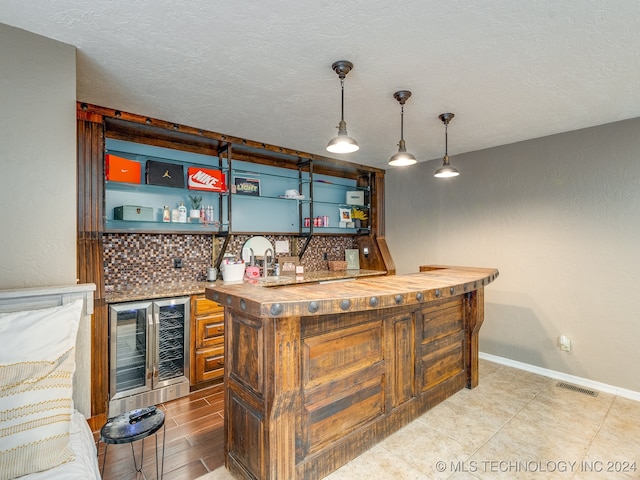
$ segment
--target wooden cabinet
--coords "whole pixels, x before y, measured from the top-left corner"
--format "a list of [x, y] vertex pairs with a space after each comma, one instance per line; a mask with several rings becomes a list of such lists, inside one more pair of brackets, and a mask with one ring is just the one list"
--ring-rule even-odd
[[467, 385], [470, 389], [477, 385], [477, 338], [483, 319], [484, 287], [497, 277], [496, 269], [451, 269], [431, 273], [361, 278], [345, 284], [302, 285], [272, 289], [220, 284], [207, 288], [207, 297], [225, 305], [226, 346], [225, 395], [225, 450], [227, 467], [240, 478], [268, 480], [281, 478], [310, 480], [322, 478]]
[[216, 302], [207, 299], [202, 295], [192, 297], [192, 310], [193, 314], [192, 325], [192, 337], [191, 360], [192, 364], [191, 375], [191, 386], [199, 386], [205, 382], [211, 383], [216, 380], [222, 381], [224, 373], [224, 307]]
[[229, 468], [243, 478], [276, 479], [320, 479], [369, 448], [389, 434], [462, 388], [468, 383], [470, 365], [466, 364], [466, 334], [470, 320], [462, 307], [476, 292], [424, 305], [402, 305], [381, 310], [312, 316], [261, 318], [230, 306], [227, 313], [228, 370], [225, 374], [226, 381], [227, 421], [226, 440]]

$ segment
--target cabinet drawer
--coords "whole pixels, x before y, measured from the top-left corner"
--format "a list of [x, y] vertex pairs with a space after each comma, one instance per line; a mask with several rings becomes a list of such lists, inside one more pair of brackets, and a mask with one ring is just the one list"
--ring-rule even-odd
[[195, 297], [195, 315], [207, 315], [218, 312], [224, 312], [224, 307], [218, 303], [210, 300], [203, 296]]
[[196, 383], [217, 379], [223, 377], [224, 373], [224, 347], [216, 347], [196, 352]]
[[200, 348], [223, 344], [224, 340], [224, 314], [217, 314], [209, 316], [196, 318], [196, 348]]

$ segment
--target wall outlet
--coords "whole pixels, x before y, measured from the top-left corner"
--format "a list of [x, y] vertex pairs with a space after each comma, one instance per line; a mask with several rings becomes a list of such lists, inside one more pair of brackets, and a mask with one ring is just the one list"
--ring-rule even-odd
[[562, 351], [571, 351], [571, 339], [567, 336], [562, 334], [559, 338], [559, 345]]
[[174, 268], [182, 268], [183, 266], [183, 262], [182, 258], [174, 258]]
[[328, 254], [329, 253], [325, 252], [323, 254], [323, 260], [327, 261], [328, 259]]

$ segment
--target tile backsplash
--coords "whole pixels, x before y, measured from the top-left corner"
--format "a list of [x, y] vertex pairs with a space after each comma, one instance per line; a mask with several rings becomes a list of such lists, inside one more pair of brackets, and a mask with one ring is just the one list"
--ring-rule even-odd
[[[117, 287], [143, 285], [151, 283], [179, 283], [205, 280], [207, 268], [212, 265], [212, 250], [215, 242], [218, 250], [224, 239], [210, 235], [147, 234], [143, 233], [108, 233], [103, 236], [105, 291], [111, 291]], [[355, 238], [350, 236], [314, 236], [300, 262], [307, 271], [328, 270], [327, 261], [323, 259], [326, 252], [328, 260], [344, 260], [344, 249], [357, 248]], [[264, 235], [273, 244], [281, 240], [289, 241], [290, 250], [294, 252], [302, 248], [305, 239], [287, 235]], [[251, 236], [243, 235], [234, 235], [228, 244], [226, 252], [240, 257], [243, 243]], [[183, 268], [174, 268], [174, 258], [182, 258]]]

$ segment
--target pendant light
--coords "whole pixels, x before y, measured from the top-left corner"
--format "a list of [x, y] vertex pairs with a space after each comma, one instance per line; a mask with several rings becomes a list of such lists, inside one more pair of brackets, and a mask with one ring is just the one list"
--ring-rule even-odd
[[398, 144], [399, 148], [397, 153], [390, 157], [388, 164], [392, 166], [406, 166], [414, 164], [417, 162], [415, 156], [407, 152], [403, 135], [403, 125], [404, 103], [411, 97], [411, 92], [407, 90], [402, 90], [394, 93], [393, 96], [401, 104], [401, 136], [400, 141]]
[[346, 123], [344, 119], [344, 79], [354, 66], [351, 62], [344, 60], [333, 62], [332, 69], [339, 75], [341, 86], [341, 119], [339, 123], [337, 136], [331, 139], [326, 148], [330, 153], [350, 153], [358, 150], [359, 146], [356, 140], [348, 135], [346, 128]]
[[443, 164], [440, 168], [435, 171], [434, 176], [440, 178], [445, 178], [458, 176], [460, 173], [457, 169], [451, 166], [449, 162], [448, 149], [448, 126], [449, 122], [456, 116], [452, 113], [442, 113], [438, 118], [444, 123], [445, 127], [445, 154], [443, 158]]

